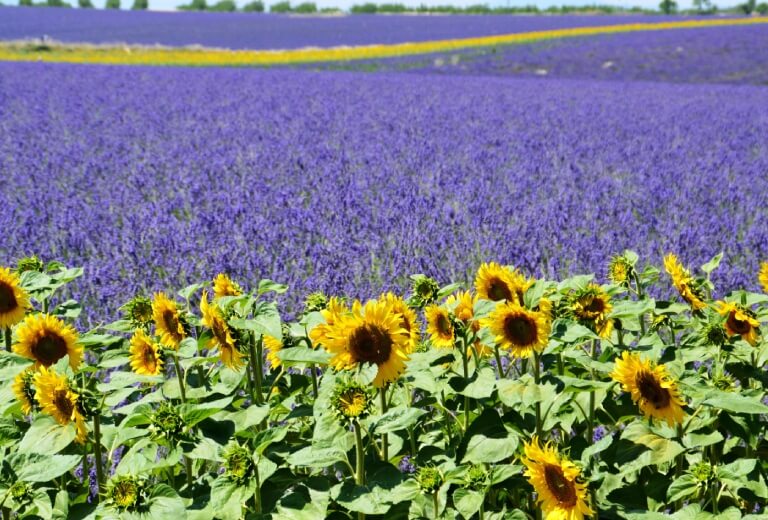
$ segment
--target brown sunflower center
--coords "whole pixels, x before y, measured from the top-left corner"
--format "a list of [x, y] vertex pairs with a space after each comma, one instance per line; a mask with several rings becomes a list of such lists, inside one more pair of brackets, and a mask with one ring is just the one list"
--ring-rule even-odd
[[227, 333], [226, 326], [221, 319], [217, 318], [213, 320], [212, 327], [212, 331], [217, 341], [221, 345], [226, 345], [227, 341]]
[[671, 401], [671, 397], [669, 391], [661, 386], [661, 384], [653, 374], [647, 371], [642, 371], [636, 375], [636, 384], [642, 397], [654, 405], [655, 409], [661, 409], [667, 407]]
[[32, 346], [31, 350], [34, 358], [44, 366], [49, 367], [63, 357], [68, 353], [66, 341], [62, 337], [55, 333], [50, 331], [45, 331], [43, 336], [38, 339]]
[[448, 318], [445, 314], [441, 314], [437, 317], [436, 326], [438, 331], [441, 336], [448, 337], [452, 336], [452, 326]]
[[547, 486], [549, 490], [562, 507], [574, 507], [577, 502], [577, 498], [576, 489], [573, 482], [566, 478], [561, 467], [553, 464], [545, 464], [544, 473]]
[[738, 319], [735, 312], [730, 312], [728, 318], [727, 323], [730, 329], [735, 333], [740, 335], [749, 333], [751, 329], [751, 324], [747, 321]]
[[74, 409], [74, 404], [67, 394], [69, 393], [64, 389], [56, 389], [54, 393], [52, 401], [54, 405], [61, 415], [67, 418], [68, 420], [71, 419]]
[[393, 341], [389, 333], [378, 325], [370, 324], [365, 324], [356, 328], [351, 336], [349, 345], [354, 361], [361, 362], [374, 363], [380, 365], [389, 360], [393, 345]]
[[512, 293], [508, 285], [501, 280], [497, 278], [493, 278], [489, 281], [487, 293], [488, 292], [489, 299], [496, 301], [506, 300], [511, 301], [513, 297]]
[[179, 322], [176, 313], [171, 310], [165, 310], [163, 313], [163, 320], [169, 333], [175, 336], [178, 336]]
[[505, 318], [504, 323], [504, 329], [505, 337], [513, 344], [521, 346], [526, 346], [535, 343], [537, 335], [537, 330], [535, 322], [524, 315], [510, 315]]
[[593, 315], [598, 315], [603, 313], [605, 309], [605, 304], [601, 298], [593, 297], [584, 307], [584, 311]]
[[0, 313], [6, 313], [12, 311], [16, 309], [18, 305], [14, 292], [13, 288], [8, 284], [4, 282], [0, 282]]
[[157, 360], [154, 349], [150, 345], [146, 344], [144, 348], [143, 357], [143, 361], [146, 368], [150, 371], [154, 372], [157, 367]]

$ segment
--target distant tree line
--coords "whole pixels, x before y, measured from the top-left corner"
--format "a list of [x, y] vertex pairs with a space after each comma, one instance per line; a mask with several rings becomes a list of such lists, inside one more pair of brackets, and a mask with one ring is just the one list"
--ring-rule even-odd
[[[643, 13], [648, 14], [658, 12], [665, 14], [713, 14], [721, 12], [768, 15], [768, 3], [751, 0], [730, 9], [720, 9], [709, 0], [693, 0], [693, 9], [679, 10], [676, 0], [661, 0], [658, 11], [637, 7], [626, 8], [608, 5], [566, 6], [553, 6], [541, 9], [534, 5], [520, 6], [501, 6], [491, 7], [486, 4], [479, 4], [462, 7], [448, 5], [438, 6], [421, 5], [413, 7], [398, 3], [366, 3], [353, 5], [349, 12], [353, 14], [387, 14], [410, 13], [459, 14], [555, 14], [588, 13], [616, 14], [623, 13]], [[194, 11], [232, 12], [236, 11], [261, 13], [266, 11], [266, 7], [262, 0], [250, 0], [239, 9], [234, 0], [219, 0], [214, 3], [208, 4], [207, 0], [191, 0], [190, 3], [178, 6], [177, 10]], [[293, 5], [287, 0], [282, 0], [269, 6], [269, 12], [306, 14], [321, 13], [342, 13], [341, 9], [333, 7], [318, 8], [316, 3], [307, 1]], [[32, 0], [18, 0], [18, 5], [32, 7], [73, 7], [64, 0], [45, 0], [37, 3]], [[148, 10], [150, 0], [127, 0], [131, 5], [131, 10]], [[121, 0], [106, 0], [105, 9], [121, 9]], [[76, 0], [78, 8], [95, 8], [91, 0]]]

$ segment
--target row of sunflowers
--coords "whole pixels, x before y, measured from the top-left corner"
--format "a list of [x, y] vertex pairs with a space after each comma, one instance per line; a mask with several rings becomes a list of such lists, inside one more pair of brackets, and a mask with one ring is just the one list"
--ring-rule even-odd
[[[588, 274], [557, 281], [530, 278], [515, 268], [490, 262], [479, 266], [472, 291], [414, 274], [407, 299], [389, 292], [367, 302], [313, 292], [295, 321], [283, 321], [274, 300], [288, 288], [266, 279], [247, 291], [225, 273], [172, 294], [139, 295], [123, 306], [121, 319], [84, 333], [77, 330], [80, 304], [66, 298], [67, 286], [82, 276], [82, 270], [30, 257], [0, 271], [0, 325], [7, 349], [0, 356], [0, 505], [4, 518], [155, 518], [226, 519], [381, 518], [579, 519], [586, 518], [761, 518], [768, 498], [768, 397], [766, 393], [768, 346], [759, 328], [768, 318], [768, 295], [736, 290], [715, 301], [710, 276], [722, 259], [718, 256], [693, 273], [672, 254], [663, 259], [666, 276], [628, 251], [611, 259], [603, 286]], [[660, 299], [667, 279], [676, 290], [676, 298]], [[768, 294], [768, 265], [757, 276]]]

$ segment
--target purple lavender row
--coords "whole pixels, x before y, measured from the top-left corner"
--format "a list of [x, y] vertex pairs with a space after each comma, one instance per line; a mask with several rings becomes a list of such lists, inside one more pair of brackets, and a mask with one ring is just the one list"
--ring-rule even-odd
[[299, 48], [309, 46], [371, 45], [481, 36], [572, 27], [645, 22], [656, 22], [693, 18], [640, 15], [585, 16], [575, 15], [552, 16], [506, 15], [483, 16], [471, 15], [441, 15], [419, 16], [408, 15], [296, 16], [275, 14], [182, 12], [176, 13], [82, 9], [43, 9], [14, 7], [5, 9], [0, 14], [0, 40], [5, 40], [48, 37], [65, 42], [156, 44], [175, 46], [198, 44], [206, 46], [239, 49]]
[[443, 281], [470, 279], [474, 267], [486, 259], [513, 264], [533, 275], [550, 277], [596, 270], [602, 280], [608, 256], [629, 247], [658, 266], [664, 253], [675, 250], [690, 266], [702, 263], [723, 249], [728, 259], [713, 277], [719, 289], [757, 288], [758, 261], [768, 259], [768, 105], [768, 91], [765, 87], [466, 77], [404, 74], [316, 73], [292, 70], [145, 68], [0, 63], [0, 264], [32, 252], [86, 268], [86, 277], [76, 288], [92, 322], [116, 317], [116, 305], [137, 293], [179, 287], [226, 271], [247, 285], [265, 276], [291, 285], [288, 310], [313, 290], [370, 298], [384, 289], [405, 289], [408, 274], [421, 272]]

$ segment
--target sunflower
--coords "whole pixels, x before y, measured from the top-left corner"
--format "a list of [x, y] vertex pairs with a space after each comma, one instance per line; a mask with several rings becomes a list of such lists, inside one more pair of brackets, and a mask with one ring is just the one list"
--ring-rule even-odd
[[385, 383], [396, 380], [404, 370], [408, 355], [409, 333], [401, 325], [401, 314], [396, 313], [390, 304], [381, 300], [369, 300], [364, 306], [358, 301], [354, 302], [351, 314], [340, 316], [339, 322], [335, 322], [325, 336], [323, 346], [334, 356], [329, 363], [337, 370], [352, 369], [364, 363], [377, 365], [378, 371], [373, 383], [376, 387], [382, 387]]
[[758, 278], [764, 292], [768, 294], [768, 262], [763, 262], [761, 265]]
[[273, 336], [264, 334], [263, 337], [263, 345], [266, 350], [266, 357], [272, 368], [277, 368], [281, 366], [282, 362], [277, 353], [283, 349], [283, 343]]
[[135, 328], [148, 328], [153, 321], [153, 311], [151, 299], [141, 296], [136, 296], [123, 307], [126, 318]]
[[433, 345], [438, 348], [453, 348], [455, 341], [454, 327], [449, 314], [447, 310], [437, 305], [428, 305], [425, 310], [425, 315], [427, 322], [427, 331], [430, 335], [430, 339]]
[[28, 415], [37, 407], [34, 399], [35, 393], [32, 387], [35, 374], [34, 368], [27, 368], [16, 376], [12, 385], [12, 389], [17, 399], [21, 405], [23, 414]]
[[608, 265], [608, 277], [614, 284], [621, 285], [628, 285], [633, 274], [634, 268], [631, 262], [623, 255], [613, 256]]
[[703, 309], [706, 305], [702, 300], [703, 297], [698, 286], [688, 270], [683, 267], [675, 254], [670, 253], [664, 259], [664, 263], [665, 269], [672, 279], [673, 284], [680, 294], [683, 299], [695, 310]]
[[514, 302], [507, 302], [497, 306], [495, 310], [484, 320], [484, 325], [488, 327], [495, 336], [496, 343], [501, 347], [509, 350], [514, 357], [523, 358], [530, 356], [534, 351], [541, 352], [547, 346], [551, 329], [551, 324], [546, 314], [528, 310]]
[[544, 515], [544, 520], [582, 520], [584, 516], [594, 514], [588, 504], [588, 493], [587, 486], [580, 479], [580, 469], [572, 462], [559, 454], [556, 448], [547, 443], [542, 447], [535, 435], [530, 443], [524, 443], [524, 456], [521, 460], [527, 469], [524, 474], [537, 493], [538, 497], [537, 502], [540, 506]]
[[37, 367], [42, 366], [49, 367], [68, 354], [70, 367], [76, 371], [83, 358], [83, 347], [77, 344], [78, 336], [74, 328], [56, 317], [42, 314], [35, 314], [27, 316], [17, 330], [18, 342], [13, 347], [14, 352], [24, 357], [34, 360]]
[[571, 310], [574, 316], [577, 320], [590, 327], [602, 338], [609, 338], [613, 328], [613, 320], [607, 317], [613, 309], [608, 294], [595, 284], [590, 284], [586, 287], [578, 291], [572, 296], [571, 305]]
[[493, 262], [489, 263], [483, 263], [478, 270], [475, 282], [475, 287], [479, 298], [495, 301], [516, 301], [521, 304], [523, 303], [523, 296], [526, 290], [532, 285], [532, 281], [528, 280], [518, 271], [501, 266], [498, 263]]
[[645, 417], [653, 417], [665, 420], [670, 426], [682, 423], [685, 414], [682, 408], [685, 404], [681, 397], [676, 383], [668, 374], [664, 365], [656, 365], [647, 360], [642, 360], [638, 354], [634, 354], [624, 351], [621, 358], [616, 360], [616, 365], [610, 376], [621, 384], [623, 390], [631, 393], [632, 400], [638, 404]]
[[35, 398], [44, 412], [50, 415], [60, 424], [65, 426], [74, 421], [77, 434], [75, 440], [82, 445], [86, 441], [87, 431], [85, 421], [78, 404], [79, 395], [71, 390], [66, 377], [57, 375], [54, 369], [49, 369], [40, 366], [39, 372], [34, 377], [34, 385], [36, 389]]
[[[477, 296], [473, 297], [469, 291], [461, 291], [457, 293], [449, 295], [446, 301], [446, 306], [453, 309], [453, 312], [456, 318], [468, 325], [474, 322], [474, 305], [478, 299]], [[475, 331], [480, 327], [475, 324], [472, 329]]]
[[343, 300], [337, 297], [331, 297], [328, 302], [326, 308], [320, 311], [325, 320], [325, 324], [321, 324], [316, 326], [310, 331], [309, 336], [312, 342], [313, 347], [316, 348], [320, 345], [324, 345], [333, 340], [329, 335], [333, 335], [336, 324], [345, 316], [349, 314], [350, 310]]
[[218, 348], [220, 353], [220, 358], [223, 364], [233, 370], [238, 371], [245, 365], [229, 327], [220, 310], [213, 302], [209, 304], [207, 291], [203, 291], [201, 301], [202, 323], [211, 329], [212, 337], [208, 342], [206, 346], [209, 348]]
[[751, 312], [736, 304], [723, 301], [719, 301], [715, 303], [719, 308], [716, 309], [719, 314], [727, 317], [724, 325], [726, 333], [730, 336], [739, 336], [753, 346], [756, 345], [759, 333], [759, 322]]
[[408, 332], [409, 339], [407, 349], [408, 354], [412, 353], [415, 349], [420, 339], [420, 327], [415, 313], [406, 303], [402, 298], [390, 292], [382, 295], [379, 299], [385, 302], [391, 306], [394, 312], [401, 315], [400, 323], [402, 328]]
[[163, 362], [160, 356], [160, 347], [141, 329], [137, 329], [130, 341], [130, 363], [131, 367], [135, 373], [140, 375], [155, 376], [161, 373]]
[[27, 293], [20, 285], [20, 281], [19, 276], [8, 268], [0, 268], [0, 329], [5, 328], [9, 328], [23, 320], [26, 311], [30, 306], [29, 297]]
[[362, 385], [353, 381], [338, 383], [333, 393], [331, 400], [331, 405], [335, 414], [340, 421], [344, 422], [363, 419], [370, 414], [373, 407], [373, 400], [370, 391]]
[[163, 292], [158, 292], [153, 296], [152, 306], [157, 335], [161, 337], [161, 343], [166, 346], [177, 350], [181, 342], [186, 336], [184, 326], [176, 303], [168, 298]]
[[242, 289], [237, 283], [233, 281], [224, 273], [220, 273], [213, 279], [214, 293], [215, 298], [219, 298], [227, 296], [240, 296], [242, 293]]

